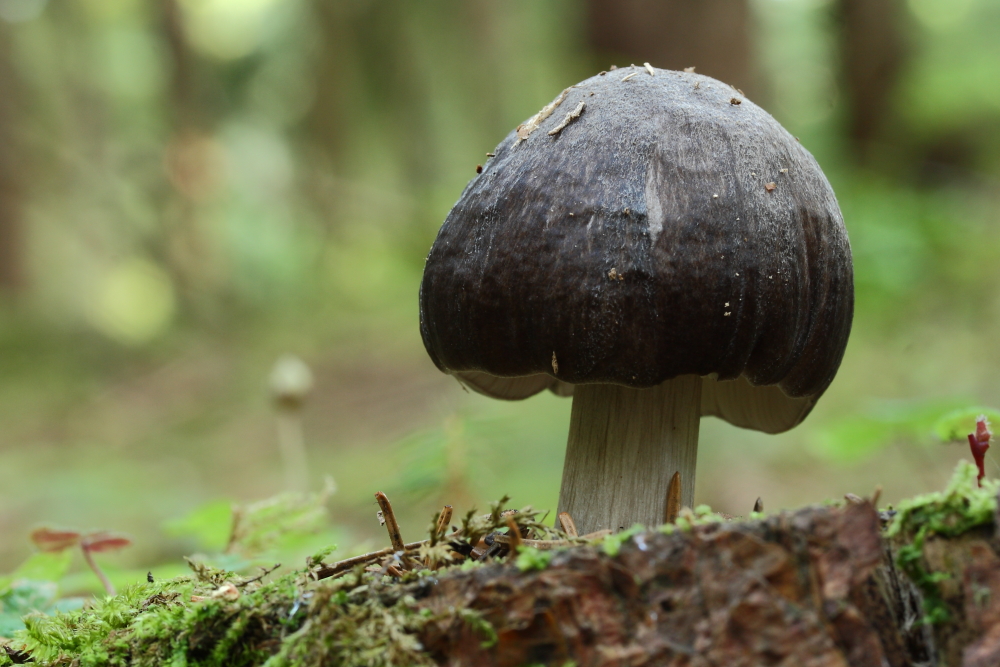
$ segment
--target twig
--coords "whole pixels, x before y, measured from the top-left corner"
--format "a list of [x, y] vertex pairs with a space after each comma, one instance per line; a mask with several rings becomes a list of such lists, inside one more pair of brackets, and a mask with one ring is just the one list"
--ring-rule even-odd
[[[393, 554], [395, 551], [391, 546], [377, 551], [363, 554], [340, 561], [330, 565], [324, 565], [313, 573], [314, 578], [318, 580], [331, 577], [351, 569], [357, 565], [377, 560], [382, 557]], [[422, 545], [429, 543], [429, 539], [404, 545], [405, 551], [410, 551], [418, 549]]]
[[655, 71], [653, 67], [648, 62], [644, 62], [644, 66], [647, 70], [649, 72], [650, 76], [655, 76]]
[[536, 130], [543, 121], [547, 119], [564, 100], [571, 89], [567, 88], [552, 102], [544, 107], [530, 119], [516, 129], [518, 140], [514, 143], [516, 145], [525, 140]]
[[246, 580], [239, 583], [234, 584], [237, 588], [241, 588], [249, 584], [263, 579], [264, 577], [278, 569], [282, 564], [277, 563], [270, 568], [262, 567], [258, 568], [262, 571], [260, 575]]
[[568, 512], [560, 512], [558, 515], [558, 519], [564, 532], [571, 537], [578, 537], [578, 531], [572, 518]]
[[671, 478], [668, 487], [665, 504], [664, 523], [671, 524], [675, 522], [681, 508], [681, 480], [679, 470]]
[[877, 509], [878, 505], [878, 501], [880, 498], [882, 491], [881, 485], [877, 485], [874, 491], [870, 502], [871, 502], [872, 506]]
[[440, 540], [444, 536], [451, 521], [453, 510], [452, 505], [445, 505], [440, 514], [435, 530], [434, 541]]
[[511, 551], [515, 551], [522, 543], [522, 537], [518, 527], [512, 516], [508, 516], [507, 519], [509, 543]]
[[[608, 529], [604, 529], [581, 536], [573, 540], [534, 540], [522, 539], [521, 546], [532, 547], [541, 550], [548, 550], [571, 546], [578, 544], [582, 541], [596, 541], [610, 535], [612, 531]], [[496, 536], [494, 539], [503, 543], [506, 536]]]
[[[581, 101], [575, 109], [567, 114], [565, 118], [554, 128], [548, 132], [548, 135], [555, 136], [562, 132], [571, 122], [580, 117], [585, 109], [585, 102]], [[553, 365], [554, 369], [557, 368], [555, 362]]]
[[637, 75], [640, 72], [634, 72], [626, 76], [621, 79], [622, 82], [626, 81]]
[[758, 497], [755, 502], [753, 508], [753, 512], [758, 513], [763, 512], [763, 507], [762, 498]]
[[394, 552], [405, 550], [405, 546], [402, 540], [398, 524], [395, 517], [390, 503], [386, 495], [382, 492], [377, 492], [375, 496], [383, 515], [389, 536]]

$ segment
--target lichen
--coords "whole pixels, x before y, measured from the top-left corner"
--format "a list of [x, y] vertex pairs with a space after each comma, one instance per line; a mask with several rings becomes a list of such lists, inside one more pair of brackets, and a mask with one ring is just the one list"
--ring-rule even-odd
[[945, 491], [926, 494], [902, 501], [887, 531], [887, 536], [903, 543], [897, 551], [897, 563], [900, 568], [920, 590], [924, 598], [925, 622], [932, 624], [947, 622], [952, 617], [940, 591], [940, 582], [950, 577], [949, 573], [927, 571], [924, 549], [927, 538], [932, 536], [957, 537], [978, 527], [993, 525], [997, 507], [997, 494], [1000, 482], [992, 480], [983, 482], [982, 488], [977, 485], [977, 467], [963, 460], [958, 465]]

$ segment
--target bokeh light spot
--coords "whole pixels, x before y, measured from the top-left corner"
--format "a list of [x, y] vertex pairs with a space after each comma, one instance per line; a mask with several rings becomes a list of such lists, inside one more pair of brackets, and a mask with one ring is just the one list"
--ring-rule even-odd
[[204, 54], [224, 60], [238, 59], [254, 52], [261, 44], [269, 14], [283, 0], [183, 0], [182, 5], [192, 46]]
[[47, 0], [0, 0], [0, 18], [10, 23], [20, 23], [29, 21], [38, 17], [42, 12], [47, 4]]
[[975, 3], [975, 0], [909, 0], [908, 4], [912, 12], [925, 27], [935, 30], [945, 30], [962, 24], [969, 15]]
[[140, 258], [131, 258], [118, 265], [103, 280], [91, 312], [91, 321], [98, 330], [119, 342], [135, 345], [146, 343], [164, 331], [172, 320], [176, 306], [174, 290], [170, 278], [163, 269], [148, 260]]

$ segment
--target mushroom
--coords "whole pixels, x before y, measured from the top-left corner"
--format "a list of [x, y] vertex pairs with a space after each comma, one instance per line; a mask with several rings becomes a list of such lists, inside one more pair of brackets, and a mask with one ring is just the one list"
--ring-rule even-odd
[[853, 313], [853, 273], [849, 243], [834, 193], [812, 155], [765, 111], [744, 98], [736, 105], [732, 87], [696, 73], [634, 68], [595, 76], [571, 87], [502, 141], [480, 174], [473, 178], [447, 217], [428, 255], [420, 291], [420, 326], [425, 347], [436, 365], [475, 391], [499, 399], [523, 399], [546, 389], [574, 398], [558, 510], [570, 512], [581, 533], [663, 522], [669, 478], [680, 471], [683, 505], [692, 506], [700, 416], [713, 415], [741, 427], [777, 434], [800, 424], [833, 379], [846, 347]]

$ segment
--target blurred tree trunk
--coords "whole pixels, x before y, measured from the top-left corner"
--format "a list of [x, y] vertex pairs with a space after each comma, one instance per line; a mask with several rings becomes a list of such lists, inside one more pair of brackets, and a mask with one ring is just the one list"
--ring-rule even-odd
[[676, 70], [694, 66], [697, 72], [708, 75], [744, 90], [751, 97], [758, 96], [759, 87], [755, 78], [750, 30], [751, 17], [747, 0], [588, 0], [588, 36], [591, 47], [601, 56], [611, 58], [619, 66], [648, 62], [657, 67]]
[[849, 136], [858, 157], [863, 160], [870, 159], [872, 151], [887, 123], [891, 110], [891, 102], [906, 56], [906, 50], [901, 32], [903, 7], [899, 0], [838, 0], [837, 11], [841, 27], [841, 50], [842, 76], [848, 100]]
[[11, 61], [11, 50], [9, 29], [0, 22], [0, 292], [13, 292], [23, 285], [23, 242], [22, 213], [23, 185], [19, 175], [16, 101], [21, 98], [17, 91], [17, 80]]
[[198, 204], [214, 192], [221, 179], [222, 163], [221, 150], [211, 134], [212, 104], [208, 87], [201, 76], [206, 70], [188, 43], [182, 7], [177, 0], [161, 0], [161, 30], [168, 49], [171, 72], [169, 91], [169, 136], [165, 147], [164, 168], [171, 187], [162, 192], [161, 212], [163, 224], [161, 247], [154, 248], [153, 253], [163, 263], [170, 274], [183, 304], [204, 319], [213, 317], [217, 310], [212, 296], [217, 283], [212, 254], [199, 217]]

